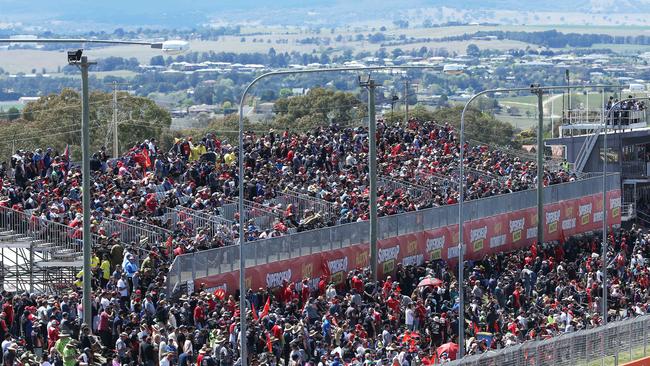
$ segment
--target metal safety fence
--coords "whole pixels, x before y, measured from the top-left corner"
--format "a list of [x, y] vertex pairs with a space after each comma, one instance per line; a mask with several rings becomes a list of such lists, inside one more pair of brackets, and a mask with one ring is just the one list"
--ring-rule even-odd
[[158, 244], [163, 242], [168, 238], [165, 234], [159, 230], [154, 230], [148, 227], [144, 227], [140, 224], [134, 224], [133, 222], [123, 221], [107, 218], [103, 218], [99, 224], [101, 228], [105, 229], [107, 236], [119, 238], [124, 243], [133, 243], [137, 244], [141, 243], [145, 240], [152, 244]]
[[403, 192], [408, 194], [412, 199], [423, 202], [433, 200], [433, 191], [429, 188], [422, 186], [398, 180], [391, 178], [379, 177], [377, 180], [378, 186], [382, 188], [386, 192]]
[[[246, 242], [244, 248], [245, 266], [250, 267], [369, 242], [369, 225], [367, 221], [346, 224], [312, 230], [261, 240]], [[169, 292], [180, 285], [196, 278], [233, 271], [239, 269], [239, 245], [232, 245], [183, 255], [175, 258], [168, 275], [168, 288]], [[458, 224], [458, 205], [447, 205], [427, 209], [379, 218], [378, 240]], [[537, 195], [535, 190], [527, 190], [483, 199], [472, 200], [465, 203], [465, 220], [469, 221], [536, 206]], [[549, 186], [544, 189], [544, 203], [552, 203], [593, 194], [600, 193], [602, 188], [602, 177], [594, 177], [585, 180]], [[620, 175], [611, 173], [607, 178], [607, 185], [611, 190], [620, 187]]]
[[303, 219], [306, 210], [310, 210], [321, 215], [327, 223], [337, 219], [338, 217], [338, 212], [334, 203], [305, 194], [288, 190], [286, 190], [277, 193], [275, 198], [268, 201], [274, 205], [281, 204], [283, 209], [287, 209], [290, 204], [294, 209], [291, 211], [295, 216], [299, 220]]
[[650, 356], [650, 314], [634, 318], [610, 323], [605, 326], [596, 328], [563, 334], [559, 336], [543, 340], [531, 341], [497, 350], [474, 355], [467, 356], [462, 359], [449, 362], [443, 364], [449, 366], [559, 366], [582, 365], [618, 365], [645, 357]]
[[194, 235], [201, 229], [209, 229], [213, 235], [217, 235], [223, 239], [227, 245], [233, 244], [236, 233], [233, 229], [234, 222], [216, 214], [212, 214], [208, 212], [196, 210], [181, 206], [173, 208], [167, 208], [162, 219], [165, 221], [170, 220], [172, 225], [182, 224], [182, 228], [186, 233]]
[[6, 207], [0, 207], [0, 226], [3, 230], [12, 231], [16, 235], [25, 237], [34, 243], [34, 250], [50, 253], [49, 258], [53, 258], [59, 260], [72, 260], [81, 254], [83, 234], [81, 228], [81, 224], [76, 227], [72, 227], [56, 222], [47, 220], [31, 214], [14, 210]]

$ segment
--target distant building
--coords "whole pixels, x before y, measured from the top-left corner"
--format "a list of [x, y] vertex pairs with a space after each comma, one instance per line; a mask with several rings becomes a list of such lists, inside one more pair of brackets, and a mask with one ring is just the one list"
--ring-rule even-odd
[[19, 101], [20, 104], [24, 105], [30, 102], [34, 102], [39, 100], [41, 98], [39, 97], [20, 97], [18, 101]]

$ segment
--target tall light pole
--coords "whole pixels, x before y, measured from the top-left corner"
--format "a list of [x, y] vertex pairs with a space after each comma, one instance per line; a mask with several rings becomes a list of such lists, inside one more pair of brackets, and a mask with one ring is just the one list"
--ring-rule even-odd
[[[89, 324], [92, 320], [92, 311], [91, 298], [92, 294], [91, 279], [91, 260], [92, 244], [90, 230], [90, 149], [89, 126], [89, 105], [88, 68], [96, 62], [89, 62], [86, 56], [82, 56], [82, 49], [68, 52], [68, 63], [79, 67], [81, 71], [82, 81], [82, 180], [83, 233], [83, 301], [83, 321]], [[179, 54], [189, 50], [189, 43], [184, 41], [176, 40], [161, 42], [151, 42], [104, 40], [74, 39], [0, 39], [0, 43], [92, 43], [138, 45], [146, 45], [156, 49], [160, 49], [169, 54]]]
[[[247, 366], [245, 334], [246, 324], [245, 310], [246, 305], [245, 300], [245, 254], [244, 247], [245, 243], [244, 200], [243, 196], [245, 172], [243, 158], [244, 154], [243, 141], [244, 125], [243, 108], [247, 94], [252, 87], [259, 81], [268, 77], [284, 75], [322, 73], [361, 71], [384, 70], [400, 69], [404, 70], [413, 69], [435, 69], [435, 66], [379, 66], [357, 67], [342, 67], [315, 69], [299, 70], [290, 70], [274, 71], [263, 74], [257, 77], [247, 85], [242, 94], [239, 106], [239, 121], [238, 125], [239, 133], [238, 164], [239, 180], [238, 178], [239, 233], [238, 233], [240, 245], [239, 251], [240, 257], [239, 263], [240, 267], [239, 277], [240, 297], [240, 311], [242, 315], [240, 318], [240, 330], [241, 366]], [[376, 233], [369, 236], [376, 239], [370, 241], [370, 251], [376, 253], [377, 249]], [[375, 261], [370, 263], [371, 272], [373, 273], [373, 278], [376, 278], [377, 268], [376, 256]], [[371, 220], [370, 227], [376, 229], [376, 215], [370, 215]], [[369, 182], [370, 186], [376, 187], [376, 182], [372, 176], [368, 178], [373, 181]], [[369, 150], [369, 161], [376, 161], [376, 156], [371, 155]], [[369, 211], [376, 211], [377, 207], [370, 206]]]
[[92, 303], [91, 299], [92, 293], [91, 253], [92, 249], [92, 236], [90, 232], [90, 165], [89, 108], [88, 73], [88, 68], [96, 62], [89, 62], [86, 56], [81, 56], [82, 51], [68, 52], [68, 60], [71, 65], [76, 65], [81, 69], [82, 83], [82, 189], [83, 225], [83, 300], [83, 322], [89, 325], [92, 320]]
[[537, 95], [538, 105], [537, 148], [537, 218], [538, 216], [537, 225], [537, 239], [541, 244], [544, 240], [544, 222], [543, 218], [544, 214], [543, 207], [543, 195], [544, 167], [543, 160], [544, 156], [543, 133], [543, 100], [544, 90], [539, 87], [539, 85], [531, 85], [531, 93]]
[[464, 170], [465, 118], [466, 112], [470, 104], [476, 99], [483, 95], [491, 93], [509, 91], [521, 92], [528, 91], [537, 94], [539, 114], [538, 123], [538, 142], [537, 167], [538, 171], [537, 194], [537, 211], [538, 215], [537, 224], [537, 241], [541, 243], [543, 240], [543, 182], [539, 178], [540, 172], [543, 172], [543, 153], [540, 155], [540, 145], [543, 149], [542, 135], [540, 132], [543, 122], [543, 102], [541, 101], [544, 91], [582, 88], [589, 87], [597, 87], [604, 88], [619, 87], [616, 85], [598, 85], [552, 86], [542, 87], [538, 85], [531, 85], [531, 88], [503, 88], [484, 90], [472, 96], [466, 103], [461, 113], [460, 130], [459, 169], [460, 176], [458, 186], [459, 197], [458, 212], [458, 233], [459, 241], [458, 245], [459, 299], [459, 319], [458, 323], [459, 345], [459, 359], [464, 355], [464, 290], [462, 285], [464, 274], [464, 248], [463, 239], [464, 229]]
[[369, 154], [369, 204], [370, 238], [370, 261], [373, 265], [371, 272], [373, 282], [377, 281], [377, 233], [377, 183], [376, 134], [375, 99], [375, 81], [368, 76], [367, 80], [363, 81], [359, 78], [359, 85], [368, 89], [368, 111], [369, 109], [368, 124]]

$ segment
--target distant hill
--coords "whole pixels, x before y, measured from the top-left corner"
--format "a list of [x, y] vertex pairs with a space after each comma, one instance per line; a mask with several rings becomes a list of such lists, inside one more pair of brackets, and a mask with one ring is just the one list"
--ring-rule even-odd
[[[222, 19], [226, 21], [250, 21], [257, 20], [278, 22], [288, 24], [300, 24], [303, 20], [308, 23], [326, 20], [330, 22], [340, 21], [348, 24], [352, 20], [392, 19], [403, 10], [426, 7], [438, 7], [443, 6], [455, 8], [485, 10], [496, 10], [503, 9], [525, 11], [574, 11], [585, 12], [596, 11], [633, 13], [638, 12], [647, 12], [650, 0], [510, 0], [408, 0], [391, 1], [383, 0], [272, 0], [195, 0], [189, 1], [167, 0], [120, 0], [102, 1], [80, 0], [0, 0], [0, 22], [15, 21], [31, 22], [35, 20], [60, 21], [75, 23], [99, 23], [108, 25], [135, 26], [193, 27], [212, 19]], [[322, 15], [322, 19], [314, 19], [313, 13], [308, 17], [307, 10]]]

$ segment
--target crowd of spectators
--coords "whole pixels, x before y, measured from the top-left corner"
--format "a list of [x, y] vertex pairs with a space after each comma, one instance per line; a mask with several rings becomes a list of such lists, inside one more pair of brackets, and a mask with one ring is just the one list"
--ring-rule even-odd
[[612, 96], [609, 99], [605, 107], [614, 125], [624, 126], [645, 121], [645, 117], [633, 112], [644, 111], [647, 109], [645, 101], [636, 99], [634, 96], [630, 95], [628, 97], [620, 101]]
[[[239, 355], [239, 319], [244, 313], [250, 323], [246, 333], [249, 365], [394, 365], [407, 366], [445, 362], [456, 357], [459, 303], [455, 270], [441, 261], [428, 262], [420, 266], [398, 266], [394, 275], [373, 283], [365, 269], [352, 270], [339, 284], [324, 275], [316, 284], [306, 280], [295, 283], [283, 282], [279, 288], [251, 290], [246, 293], [247, 307], [242, 313], [238, 306], [238, 293], [228, 295], [221, 289], [209, 293], [201, 286], [177, 300], [165, 298], [163, 260], [154, 251], [140, 263], [133, 262], [133, 254], [126, 250], [116, 263], [107, 254], [102, 261], [93, 257], [94, 279], [93, 320], [83, 321], [79, 290], [55, 296], [1, 292], [0, 332], [4, 365], [201, 365], [237, 365]], [[465, 281], [466, 353], [476, 354], [524, 342], [595, 327], [601, 324], [602, 265], [600, 236], [596, 234], [568, 238], [565, 242], [546, 243], [465, 263]], [[631, 231], [617, 230], [609, 235], [608, 256], [608, 322], [650, 313], [650, 236], [634, 227]], [[144, 278], [129, 277], [132, 267], [154, 274]], [[420, 281], [431, 280], [434, 285], [421, 286]]]
[[[368, 218], [367, 130], [362, 127], [342, 129], [332, 125], [306, 133], [276, 132], [272, 130], [265, 134], [246, 133], [244, 137], [245, 198], [251, 207], [257, 207], [270, 217], [264, 226], [250, 219], [245, 229], [247, 241], [282, 235], [292, 232], [364, 220]], [[100, 232], [103, 218], [142, 221], [175, 232], [185, 247], [210, 248], [234, 243], [238, 237], [237, 220], [225, 221], [218, 229], [190, 227], [190, 222], [173, 222], [163, 215], [167, 208], [183, 206], [212, 215], [221, 215], [221, 208], [235, 201], [238, 191], [237, 147], [210, 134], [197, 141], [190, 138], [177, 140], [166, 153], [155, 140], [146, 140], [118, 159], [110, 159], [103, 149], [92, 157], [91, 166], [93, 174], [92, 206], [93, 232]], [[378, 186], [378, 216], [389, 215], [457, 202], [458, 156], [459, 148], [455, 130], [449, 125], [411, 120], [407, 125], [389, 125], [379, 120], [377, 129], [378, 169], [381, 178], [398, 186]], [[33, 152], [18, 151], [12, 158], [11, 165], [2, 169], [4, 204], [15, 209], [26, 210], [43, 219], [75, 225], [81, 223], [76, 216], [81, 210], [81, 174], [79, 169], [70, 165], [67, 154], [58, 155], [49, 148], [44, 152], [39, 149]], [[466, 144], [466, 196], [474, 199], [534, 188], [536, 180], [536, 164], [487, 146]], [[297, 205], [277, 203], [284, 191], [326, 203], [332, 209], [321, 212], [316, 210], [298, 211]], [[568, 171], [545, 169], [544, 185], [560, 183], [576, 179]]]
[[[103, 149], [92, 156], [91, 230], [98, 237], [92, 259], [94, 296], [93, 320], [82, 320], [78, 288], [59, 296], [2, 293], [4, 315], [0, 315], [0, 337], [7, 337], [1, 348], [6, 361], [35, 354], [54, 365], [92, 364], [189, 365], [202, 357], [209, 360], [198, 365], [231, 365], [237, 361], [237, 294], [224, 298], [198, 289], [193, 295], [175, 302], [165, 298], [165, 273], [173, 256], [197, 250], [226, 245], [237, 240], [237, 223], [219, 228], [192, 228], [190, 223], [165, 220], [165, 209], [180, 206], [217, 215], [237, 194], [237, 147], [208, 133], [202, 140], [180, 139], [166, 153], [154, 139], [142, 142], [117, 159], [110, 159]], [[246, 334], [255, 363], [302, 365], [311, 360], [315, 364], [338, 365], [353, 358], [366, 362], [398, 359], [400, 365], [435, 354], [436, 346], [455, 341], [457, 306], [455, 276], [441, 261], [424, 266], [400, 268], [395, 278], [381, 283], [368, 282], [363, 271], [351, 273], [346, 283], [334, 285], [325, 277], [315, 289], [299, 284], [285, 284], [282, 289], [263, 289], [248, 294], [249, 303], [264, 314]], [[251, 220], [245, 229], [247, 241], [285, 234], [292, 228], [304, 230], [317, 226], [366, 220], [368, 207], [367, 134], [365, 128], [338, 128], [334, 125], [303, 134], [288, 133], [245, 134], [246, 199], [260, 206], [271, 206], [276, 195], [286, 189], [335, 204], [337, 215], [328, 218], [318, 212], [296, 212], [294, 207], [267, 207], [277, 213], [272, 227], [259, 230]], [[381, 216], [457, 202], [458, 191], [441, 177], [457, 175], [458, 142], [452, 126], [411, 120], [407, 125], [389, 125], [378, 122], [378, 165], [381, 176], [403, 183], [403, 187], [429, 187], [429, 199], [412, 199], [410, 189], [378, 191]], [[80, 237], [82, 222], [80, 169], [70, 162], [68, 153], [39, 149], [32, 152], [17, 151], [9, 164], [0, 165], [1, 206], [70, 228]], [[467, 146], [465, 163], [468, 168], [466, 197], [474, 199], [532, 188], [536, 178], [535, 164], [483, 145]], [[492, 318], [497, 309], [503, 322], [510, 320], [509, 295], [518, 293], [516, 311], [528, 311], [533, 303], [523, 301], [521, 291], [513, 288], [518, 277], [503, 277], [502, 288], [491, 283], [503, 273], [517, 272], [514, 256], [501, 256], [474, 267], [467, 286], [482, 292], [472, 307], [476, 315], [475, 324], [480, 327], [482, 317]], [[165, 242], [123, 242], [118, 236], [106, 235], [104, 226], [107, 219], [143, 221], [172, 232]], [[545, 186], [576, 179], [566, 171], [545, 171]], [[442, 279], [444, 285], [434, 289], [417, 287], [418, 278], [428, 275]], [[506, 344], [505, 322], [495, 336], [493, 344]], [[488, 306], [492, 289], [496, 300], [506, 295], [506, 303]], [[550, 267], [540, 263], [542, 273]], [[404, 334], [405, 328], [418, 333]]]

